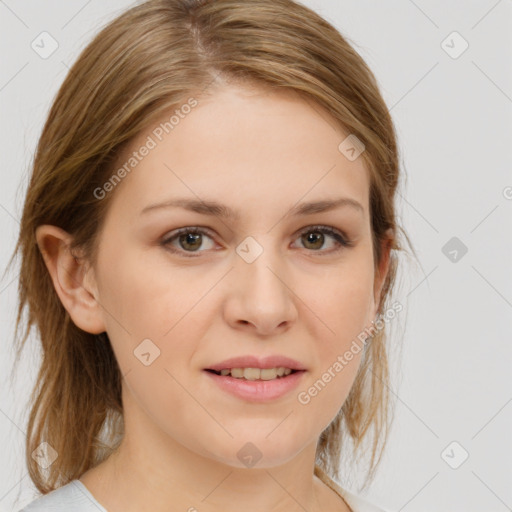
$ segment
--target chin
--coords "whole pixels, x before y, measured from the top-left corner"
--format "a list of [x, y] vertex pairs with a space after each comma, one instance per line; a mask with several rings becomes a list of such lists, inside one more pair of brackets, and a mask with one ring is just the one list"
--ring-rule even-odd
[[238, 468], [268, 469], [280, 466], [288, 462], [298, 455], [305, 447], [308, 444], [306, 439], [302, 440], [296, 436], [285, 433], [278, 434], [277, 430], [269, 435], [268, 434], [269, 430], [265, 429], [257, 431], [247, 431], [242, 435], [235, 435], [233, 439], [226, 443], [226, 439], [222, 444], [215, 449], [210, 444], [209, 451], [211, 457], [228, 466]]

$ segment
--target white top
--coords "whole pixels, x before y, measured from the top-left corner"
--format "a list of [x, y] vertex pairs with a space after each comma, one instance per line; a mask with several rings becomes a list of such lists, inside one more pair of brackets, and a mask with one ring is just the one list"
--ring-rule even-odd
[[41, 496], [19, 511], [21, 512], [108, 512], [105, 508], [99, 504], [87, 487], [80, 481], [80, 480], [76, 479], [46, 494]]
[[[106, 508], [99, 504], [87, 487], [80, 480], [75, 479], [57, 489], [39, 497], [18, 512], [107, 512]], [[317, 467], [315, 467], [315, 474], [340, 496], [344, 499], [353, 512], [387, 512], [353, 493], [342, 488], [338, 485]]]

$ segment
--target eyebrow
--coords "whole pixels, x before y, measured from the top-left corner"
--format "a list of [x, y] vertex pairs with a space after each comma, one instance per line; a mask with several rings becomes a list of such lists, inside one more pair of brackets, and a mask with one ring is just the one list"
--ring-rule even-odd
[[[167, 208], [174, 208], [178, 207], [201, 214], [214, 216], [237, 222], [240, 218], [240, 214], [227, 206], [212, 200], [198, 200], [186, 198], [176, 198], [163, 202], [150, 205], [144, 208], [139, 214], [142, 215], [155, 210]], [[343, 207], [348, 207], [364, 214], [364, 208], [359, 202], [351, 198], [345, 197], [341, 197], [336, 199], [322, 200], [311, 202], [306, 202], [300, 203], [290, 209], [284, 217], [297, 216], [304, 216], [327, 211]]]

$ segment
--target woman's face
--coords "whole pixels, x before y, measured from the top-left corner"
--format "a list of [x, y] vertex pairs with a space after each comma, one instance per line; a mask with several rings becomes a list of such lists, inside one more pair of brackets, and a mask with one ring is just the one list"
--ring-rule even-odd
[[[146, 425], [199, 455], [234, 466], [247, 465], [246, 453], [260, 458], [259, 468], [283, 463], [315, 443], [344, 403], [359, 366], [362, 351], [354, 349], [354, 342], [376, 316], [376, 294], [381, 282], [375, 282], [369, 211], [369, 181], [362, 157], [348, 159], [338, 146], [347, 137], [322, 110], [288, 93], [269, 93], [254, 89], [226, 86], [182, 112], [167, 133], [158, 123], [139, 137], [124, 154], [114, 173], [137, 151], [137, 163], [111, 193], [113, 197], [100, 238], [100, 247], [93, 282], [103, 321], [123, 375], [123, 400], [128, 424]], [[267, 371], [235, 370], [232, 375], [216, 375], [209, 369], [262, 368]], [[270, 368], [302, 369], [279, 378]], [[322, 203], [343, 199], [350, 200], [332, 208], [322, 208]], [[200, 234], [175, 232], [200, 227]], [[228, 362], [233, 358], [249, 358], [245, 361]], [[164, 204], [181, 201], [182, 206]], [[339, 243], [347, 238], [351, 246]]]

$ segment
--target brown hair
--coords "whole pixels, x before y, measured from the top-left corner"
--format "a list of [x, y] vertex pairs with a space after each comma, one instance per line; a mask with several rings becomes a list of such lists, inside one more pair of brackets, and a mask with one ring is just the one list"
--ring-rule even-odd
[[[394, 127], [374, 76], [360, 56], [332, 25], [308, 8], [291, 0], [150, 0], [128, 10], [106, 26], [82, 52], [65, 79], [53, 103], [39, 140], [24, 204], [19, 237], [12, 259], [20, 252], [19, 299], [15, 333], [18, 359], [33, 326], [37, 327], [42, 345], [42, 360], [31, 400], [26, 442], [26, 461], [31, 478], [38, 490], [44, 494], [78, 477], [107, 457], [117, 447], [123, 432], [121, 389], [122, 377], [110, 344], [75, 326], [59, 299], [35, 239], [35, 228], [43, 224], [56, 225], [74, 236], [71, 249], [83, 249], [86, 259], [95, 265], [98, 237], [111, 195], [98, 202], [93, 191], [109, 180], [117, 156], [137, 135], [165, 113], [182, 104], [193, 94], [201, 95], [212, 82], [229, 79], [299, 93], [304, 99], [324, 108], [347, 133], [356, 135], [365, 145], [364, 158], [370, 174], [370, 208], [375, 270], [381, 258], [380, 243], [389, 227], [394, 230], [390, 268], [384, 285], [378, 313], [384, 312], [394, 283], [400, 247], [394, 204], [399, 175], [399, 157]], [[389, 427], [388, 368], [385, 329], [379, 330], [368, 345], [352, 390], [336, 418], [320, 436], [316, 461], [332, 478], [337, 478], [341, 448], [351, 441], [354, 453], [361, 448], [363, 439], [373, 432], [368, 479], [372, 477], [381, 456]], [[45, 440], [58, 452], [58, 457], [45, 472], [30, 455]], [[19, 334], [25, 307], [29, 311], [22, 338]]]

